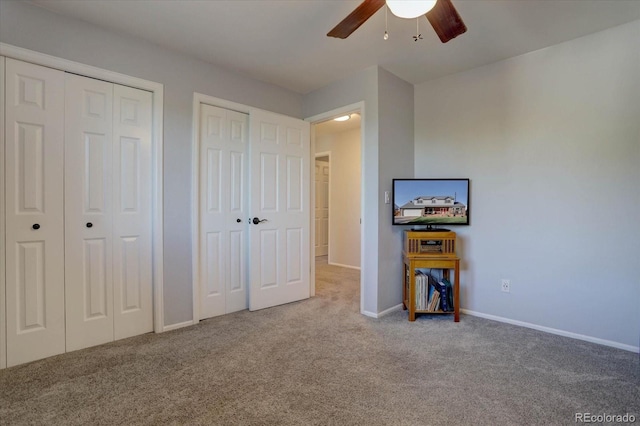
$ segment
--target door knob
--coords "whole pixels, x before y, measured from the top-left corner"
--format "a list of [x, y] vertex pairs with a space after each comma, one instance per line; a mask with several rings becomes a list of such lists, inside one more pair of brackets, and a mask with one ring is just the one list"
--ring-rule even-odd
[[260, 223], [265, 222], [268, 220], [266, 219], [262, 219], [262, 220], [256, 217], [255, 216], [252, 220], [252, 221], [254, 225], [258, 225]]
[[239, 218], [237, 218], [236, 221], [237, 223], [241, 223], [243, 221]]
[[86, 222], [86, 227], [89, 228], [90, 228], [94, 225], [90, 222], [88, 222], [87, 224]]
[[36, 223], [37, 224], [33, 224], [32, 227], [32, 229], [36, 230], [40, 229], [40, 225]]

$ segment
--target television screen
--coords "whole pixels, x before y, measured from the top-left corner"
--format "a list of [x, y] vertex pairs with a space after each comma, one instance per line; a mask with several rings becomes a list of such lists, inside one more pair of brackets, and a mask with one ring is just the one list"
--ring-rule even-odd
[[393, 225], [409, 225], [430, 227], [434, 225], [469, 225], [469, 179], [393, 179]]

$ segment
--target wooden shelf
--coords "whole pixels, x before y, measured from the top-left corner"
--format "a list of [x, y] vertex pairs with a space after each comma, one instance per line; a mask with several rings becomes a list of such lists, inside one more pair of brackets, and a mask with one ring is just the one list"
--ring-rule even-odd
[[[421, 241], [443, 241], [443, 245], [455, 247], [455, 232], [431, 232], [405, 231], [405, 241], [403, 253], [403, 261], [404, 265], [402, 281], [403, 285], [403, 309], [409, 311], [409, 321], [415, 321], [415, 314], [453, 314], [455, 322], [459, 322], [459, 311], [460, 307], [459, 296], [459, 265], [460, 259], [450, 252], [436, 253], [412, 250], [408, 251], [411, 247], [421, 247]], [[449, 271], [454, 270], [454, 279], [452, 283], [454, 308], [452, 312], [422, 310], [416, 310], [415, 269], [442, 269], [444, 278], [448, 280], [450, 276]]]

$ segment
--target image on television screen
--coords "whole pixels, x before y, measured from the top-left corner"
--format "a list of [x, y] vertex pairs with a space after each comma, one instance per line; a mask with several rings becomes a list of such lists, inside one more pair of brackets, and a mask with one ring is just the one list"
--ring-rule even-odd
[[469, 179], [393, 179], [393, 225], [423, 225], [427, 226], [440, 225], [469, 225]]

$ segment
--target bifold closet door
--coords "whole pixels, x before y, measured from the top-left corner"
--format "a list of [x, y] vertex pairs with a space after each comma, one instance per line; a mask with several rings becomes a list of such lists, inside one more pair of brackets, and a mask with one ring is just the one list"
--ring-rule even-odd
[[66, 135], [65, 166], [66, 347], [70, 351], [152, 331], [151, 184], [151, 93], [76, 75], [66, 74], [65, 131]]
[[65, 352], [64, 285], [64, 233], [63, 198], [64, 76], [63, 72], [6, 58], [5, 97], [6, 250], [7, 367]]
[[247, 196], [248, 189], [247, 172], [248, 115], [208, 105], [200, 104], [200, 213], [199, 258], [200, 272], [200, 319], [202, 319], [233, 312], [247, 308], [247, 231], [248, 223]]
[[117, 340], [153, 331], [153, 308], [152, 301], [153, 281], [152, 268], [153, 264], [152, 249], [152, 94], [146, 91], [118, 85], [114, 85], [113, 144], [113, 285], [114, 305], [114, 336]]
[[113, 84], [71, 74], [66, 74], [65, 101], [65, 214], [66, 349], [70, 351], [96, 345], [114, 340], [113, 313], [112, 246], [113, 211], [112, 170]]

